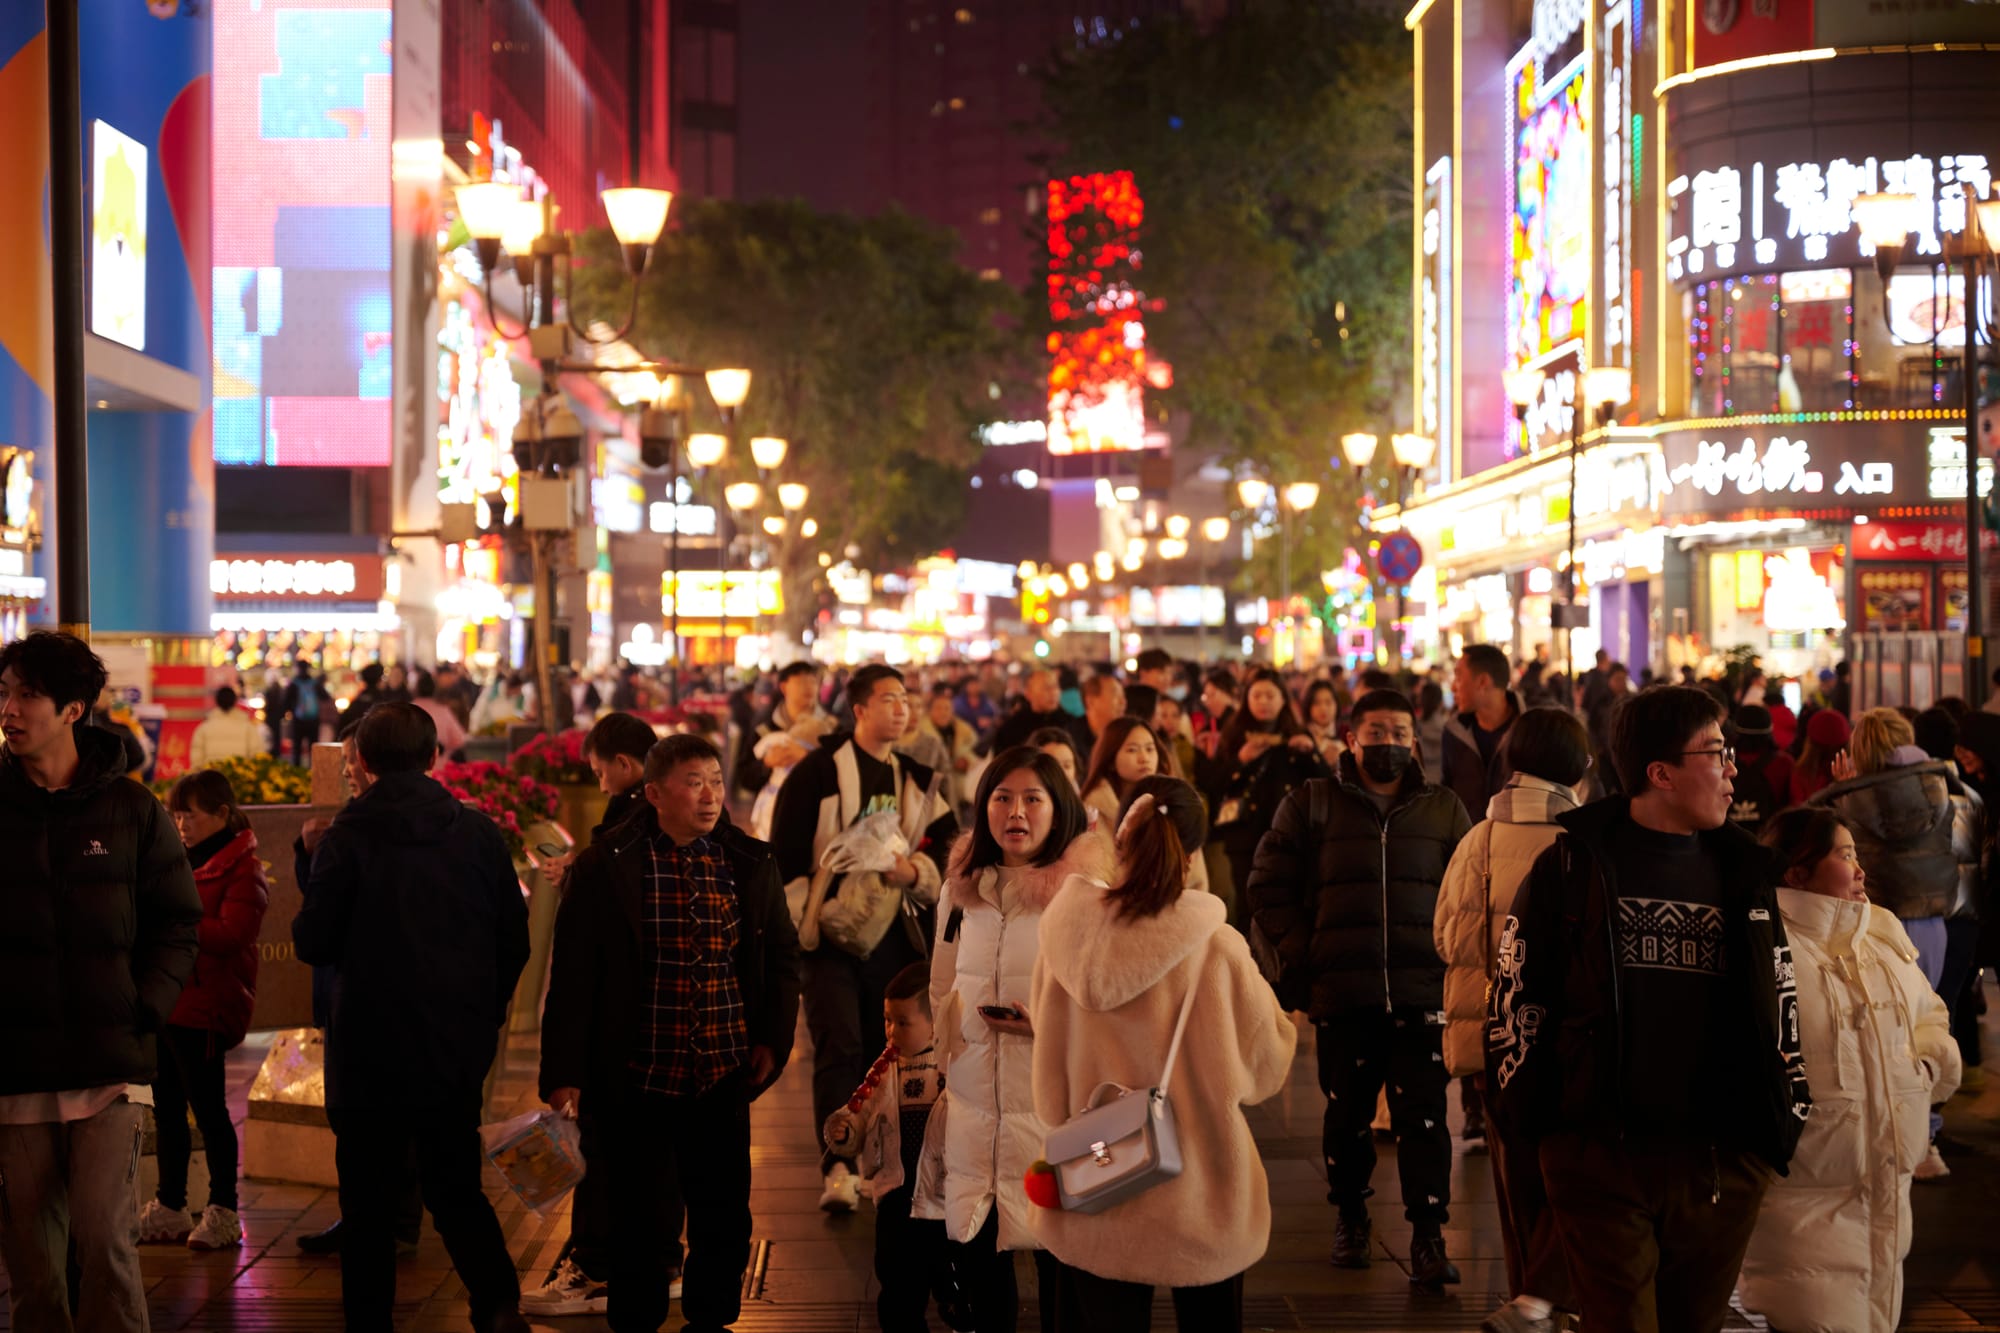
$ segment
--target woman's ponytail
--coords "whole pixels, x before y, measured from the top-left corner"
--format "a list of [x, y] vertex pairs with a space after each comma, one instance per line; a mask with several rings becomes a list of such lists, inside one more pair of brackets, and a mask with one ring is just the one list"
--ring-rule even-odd
[[1174, 903], [1185, 889], [1189, 854], [1199, 849], [1206, 836], [1207, 820], [1200, 798], [1186, 782], [1156, 775], [1133, 784], [1122, 809], [1115, 837], [1118, 865], [1117, 879], [1111, 893], [1123, 918], [1155, 916]]

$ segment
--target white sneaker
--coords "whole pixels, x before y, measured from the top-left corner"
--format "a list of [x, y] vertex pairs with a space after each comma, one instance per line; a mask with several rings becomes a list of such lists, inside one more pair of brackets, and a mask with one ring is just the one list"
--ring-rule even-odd
[[669, 1294], [671, 1299], [677, 1301], [682, 1299], [684, 1282], [682, 1276], [676, 1275], [671, 1281]]
[[187, 1244], [190, 1249], [204, 1251], [238, 1247], [242, 1245], [244, 1237], [238, 1213], [230, 1209], [210, 1204], [204, 1210], [199, 1222], [187, 1237]]
[[836, 1162], [824, 1178], [824, 1187], [819, 1202], [821, 1210], [831, 1213], [851, 1213], [857, 1210], [860, 1201], [859, 1194], [860, 1180], [844, 1162]]
[[546, 1317], [604, 1313], [608, 1311], [608, 1284], [590, 1279], [573, 1260], [565, 1259], [539, 1290], [522, 1295], [519, 1305], [521, 1314]]
[[1927, 1155], [1916, 1167], [1913, 1174], [1916, 1181], [1934, 1181], [1944, 1179], [1951, 1174], [1950, 1169], [1941, 1156], [1934, 1142], [1929, 1148]]
[[180, 1243], [188, 1237], [194, 1225], [188, 1212], [169, 1209], [155, 1198], [147, 1201], [138, 1218], [138, 1238], [140, 1244]]

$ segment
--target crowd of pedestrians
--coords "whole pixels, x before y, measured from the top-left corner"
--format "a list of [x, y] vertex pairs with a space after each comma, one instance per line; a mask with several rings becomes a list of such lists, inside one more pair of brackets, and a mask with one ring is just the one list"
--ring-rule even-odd
[[[1452, 1285], [1450, 1089], [1494, 1176], [1510, 1297], [1488, 1329], [1719, 1330], [1733, 1293], [1782, 1333], [1894, 1329], [1914, 1181], [1946, 1177], [1935, 1108], [1978, 1074], [1978, 970], [1989, 962], [2000, 715], [1852, 709], [1839, 674], [1798, 701], [1752, 666], [1714, 681], [1640, 681], [1603, 655], [1575, 681], [1475, 644], [1430, 673], [1200, 669], [1153, 649], [1119, 668], [786, 669], [727, 696], [729, 724], [706, 735], [647, 721], [644, 677], [567, 682], [562, 697], [609, 804], [583, 851], [564, 859], [542, 1028], [539, 1093], [577, 1123], [587, 1167], [558, 1262], [523, 1289], [480, 1181], [480, 1097], [528, 949], [527, 910], [498, 829], [428, 776], [496, 691], [449, 672], [363, 671], [343, 707], [303, 664], [265, 706], [273, 732], [306, 746], [338, 715], [352, 800], [293, 847], [304, 902], [291, 933], [314, 978], [343, 1215], [336, 1230], [349, 1328], [390, 1328], [396, 1255], [417, 1206], [431, 1211], [481, 1330], [522, 1330], [526, 1319], [602, 1311], [616, 1330], [656, 1330], [676, 1305], [697, 1333], [734, 1323], [750, 1253], [751, 1103], [780, 1077], [803, 1019], [826, 1212], [873, 1211], [881, 1328], [915, 1333], [932, 1305], [952, 1328], [1014, 1333], [1028, 1251], [1043, 1330], [1143, 1330], [1163, 1286], [1182, 1329], [1242, 1329], [1244, 1278], [1270, 1243], [1269, 1185], [1244, 1110], [1281, 1090], [1309, 1024], [1322, 1094], [1330, 1263], [1363, 1268], [1382, 1256], [1369, 1210], [1381, 1134], [1395, 1141], [1413, 1284]], [[222, 773], [194, 771], [161, 803], [126, 780], [122, 745], [89, 722], [104, 668], [79, 640], [39, 633], [0, 649], [0, 822], [37, 856], [0, 913], [22, 966], [0, 970], [0, 1242], [19, 1328], [69, 1326], [71, 1248], [94, 1328], [145, 1326], [133, 1239], [222, 1249], [243, 1243], [221, 1061], [248, 1028], [267, 887], [251, 829]], [[161, 1120], [158, 1194], [138, 1210], [121, 1169], [139, 1123], [127, 1086], [150, 1085]], [[250, 742], [234, 691], [220, 693], [201, 748], [212, 759]], [[188, 1198], [189, 1114], [204, 1133], [212, 1179], [199, 1215]], [[1121, 1127], [1067, 1156], [1080, 1117]], [[1117, 1203], [1091, 1196], [1097, 1170], [1118, 1175]]]

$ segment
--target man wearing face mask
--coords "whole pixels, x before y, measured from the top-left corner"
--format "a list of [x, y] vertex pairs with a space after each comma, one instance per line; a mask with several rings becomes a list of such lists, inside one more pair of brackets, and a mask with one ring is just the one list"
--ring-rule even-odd
[[1408, 1264], [1411, 1282], [1428, 1288], [1461, 1280], [1446, 1253], [1440, 1230], [1448, 1219], [1451, 1144], [1446, 1122], [1447, 1072], [1442, 1056], [1443, 968], [1431, 932], [1439, 888], [1452, 855], [1472, 824], [1457, 795], [1424, 779], [1412, 703], [1398, 691], [1377, 689], [1356, 700], [1336, 781], [1311, 780], [1285, 798], [1257, 851], [1247, 891], [1256, 926], [1283, 961], [1280, 988], [1288, 1002], [1303, 1002], [1317, 1029], [1318, 1074], [1328, 1101], [1322, 1130], [1331, 1202], [1339, 1209], [1331, 1262], [1358, 1269], [1371, 1263], [1371, 1225], [1366, 1207], [1376, 1155], [1371, 1124], [1380, 1090], [1387, 1086], [1406, 1219], [1415, 1227]]

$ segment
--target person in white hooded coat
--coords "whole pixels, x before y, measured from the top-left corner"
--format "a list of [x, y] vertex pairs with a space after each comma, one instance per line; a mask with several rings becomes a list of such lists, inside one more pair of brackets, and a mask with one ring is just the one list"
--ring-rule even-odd
[[[956, 1263], [978, 1333], [1013, 1333], [1018, 1305], [1012, 1251], [1040, 1249], [1030, 1228], [1023, 1176], [1041, 1156], [1046, 1127], [1035, 1111], [1031, 1082], [1033, 1030], [1026, 1016], [1041, 916], [1068, 879], [1103, 882], [1112, 870], [1107, 843], [1088, 831], [1084, 807], [1053, 758], [1026, 746], [997, 755], [983, 776], [973, 804], [973, 827], [954, 847], [938, 909], [938, 933], [931, 964], [931, 998], [939, 1053], [946, 1063], [944, 1104], [933, 1118], [929, 1137], [942, 1136], [942, 1193], [920, 1181], [915, 1216], [944, 1219], [949, 1239], [961, 1245]], [[1041, 1286], [1045, 1311], [1056, 1291], [1052, 1270]], [[926, 1140], [927, 1157], [940, 1146]]]
[[1762, 841], [1779, 851], [1787, 868], [1777, 895], [1796, 970], [1801, 1046], [1814, 1105], [1786, 1175], [1767, 1190], [1741, 1273], [1740, 1291], [1745, 1307], [1766, 1317], [1774, 1333], [1890, 1333], [1899, 1323], [1903, 1293], [1902, 1263], [1911, 1245], [1910, 1187], [1914, 1170], [1926, 1155], [1930, 1106], [1951, 1096], [1960, 1078], [1961, 1058], [1945, 1010], [1917, 963], [1917, 950], [1894, 913], [1868, 902], [1852, 833], [1839, 818], [1822, 808], [1797, 808], [1780, 813], [1765, 829]]

